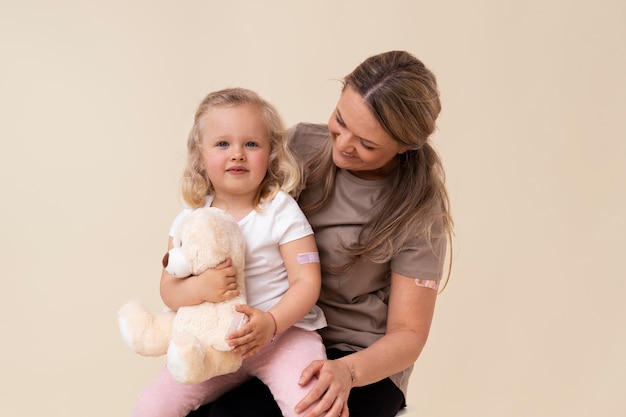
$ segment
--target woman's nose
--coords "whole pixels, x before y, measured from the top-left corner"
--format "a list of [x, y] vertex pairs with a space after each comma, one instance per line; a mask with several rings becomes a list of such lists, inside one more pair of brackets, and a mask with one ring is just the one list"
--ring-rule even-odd
[[354, 141], [355, 137], [350, 131], [344, 131], [336, 136], [336, 143], [337, 147], [344, 151], [349, 151], [354, 150]]

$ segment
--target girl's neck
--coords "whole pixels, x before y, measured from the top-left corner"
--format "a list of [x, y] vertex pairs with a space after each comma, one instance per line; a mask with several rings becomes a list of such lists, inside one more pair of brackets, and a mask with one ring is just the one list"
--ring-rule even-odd
[[238, 221], [244, 218], [250, 212], [255, 209], [254, 201], [248, 198], [236, 198], [230, 197], [226, 199], [219, 196], [215, 195], [212, 201], [211, 206], [221, 209], [228, 213], [232, 216]]

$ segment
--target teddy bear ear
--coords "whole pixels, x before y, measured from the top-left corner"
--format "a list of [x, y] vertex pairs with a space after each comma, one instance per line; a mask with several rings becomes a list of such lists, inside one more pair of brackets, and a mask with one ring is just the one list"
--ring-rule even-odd
[[169, 252], [166, 252], [162, 260], [162, 264], [163, 268], [166, 268], [168, 264], [169, 256]]

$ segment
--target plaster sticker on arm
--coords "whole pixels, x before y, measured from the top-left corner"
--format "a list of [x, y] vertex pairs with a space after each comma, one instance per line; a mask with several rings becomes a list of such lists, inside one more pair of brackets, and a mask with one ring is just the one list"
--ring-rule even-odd
[[309, 252], [307, 253], [302, 253], [297, 255], [297, 260], [299, 264], [314, 263], [319, 263], [320, 261], [318, 252]]
[[436, 290], [438, 290], [439, 286], [439, 281], [433, 280], [415, 279], [415, 283], [417, 286], [430, 288]]

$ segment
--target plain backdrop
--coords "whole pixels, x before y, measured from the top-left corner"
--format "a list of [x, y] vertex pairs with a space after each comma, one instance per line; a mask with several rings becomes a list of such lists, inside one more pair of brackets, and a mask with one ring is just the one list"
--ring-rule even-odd
[[624, 0], [436, 1], [293, 0], [282, 1], [0, 0], [0, 159], [1, 371], [0, 416], [126, 416], [139, 389], [163, 366], [164, 358], [144, 358], [129, 351], [121, 342], [116, 319], [117, 308], [130, 299], [140, 299], [154, 311], [163, 309], [158, 290], [161, 258], [166, 249], [168, 228], [181, 207], [178, 190], [185, 154], [185, 141], [197, 105], [206, 92], [238, 85], [256, 90], [279, 108], [287, 124], [327, 121], [339, 95], [341, 78], [368, 56], [391, 49], [409, 50], [437, 74], [443, 106], [434, 142], [445, 163], [456, 228], [452, 277], [439, 299], [430, 339], [412, 374], [409, 401], [421, 416], [541, 417], [626, 416], [625, 188], [626, 172], [626, 6]]

